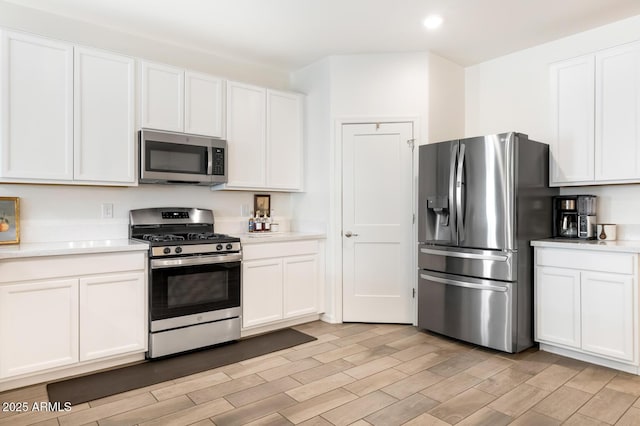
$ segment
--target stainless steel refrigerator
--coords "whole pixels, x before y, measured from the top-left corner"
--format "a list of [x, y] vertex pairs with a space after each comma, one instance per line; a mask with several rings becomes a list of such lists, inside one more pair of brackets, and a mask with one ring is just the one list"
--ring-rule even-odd
[[508, 352], [518, 352], [533, 345], [533, 256], [529, 241], [552, 236], [552, 197], [559, 191], [548, 187], [548, 145], [530, 140], [526, 134], [512, 132], [424, 145], [419, 147], [418, 294], [418, 327], [476, 344]]

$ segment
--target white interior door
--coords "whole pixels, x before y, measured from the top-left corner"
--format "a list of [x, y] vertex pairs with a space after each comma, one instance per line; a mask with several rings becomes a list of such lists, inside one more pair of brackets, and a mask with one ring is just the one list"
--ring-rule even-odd
[[412, 151], [413, 123], [361, 124], [345, 124], [342, 128], [343, 154], [343, 184], [342, 188], [343, 208], [343, 321], [393, 323], [412, 323], [412, 266], [413, 250]]

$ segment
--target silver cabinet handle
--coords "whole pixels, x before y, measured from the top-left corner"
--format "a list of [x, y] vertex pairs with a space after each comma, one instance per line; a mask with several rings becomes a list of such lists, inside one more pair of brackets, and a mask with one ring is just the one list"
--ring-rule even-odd
[[350, 231], [346, 231], [344, 234], [344, 236], [348, 238], [352, 237], [352, 236], [356, 237], [360, 234], [354, 233], [353, 233]]

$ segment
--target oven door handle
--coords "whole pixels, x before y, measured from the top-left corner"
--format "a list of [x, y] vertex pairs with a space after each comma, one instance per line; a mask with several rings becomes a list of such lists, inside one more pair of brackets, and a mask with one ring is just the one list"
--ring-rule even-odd
[[218, 255], [185, 257], [166, 259], [151, 259], [151, 269], [156, 269], [199, 265], [216, 264], [241, 261], [242, 259], [242, 253], [233, 253], [235, 254]]

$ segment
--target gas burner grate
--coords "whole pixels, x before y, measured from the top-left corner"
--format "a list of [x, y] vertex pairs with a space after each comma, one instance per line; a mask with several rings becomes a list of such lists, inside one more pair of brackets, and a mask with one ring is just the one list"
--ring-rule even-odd
[[201, 233], [188, 233], [187, 235], [187, 239], [190, 240], [216, 240], [222, 238], [227, 237], [227, 235], [210, 232], [205, 232]]
[[174, 241], [181, 241], [186, 239], [182, 236], [171, 234], [146, 234], [142, 236], [143, 241], [144, 240], [153, 242]]

